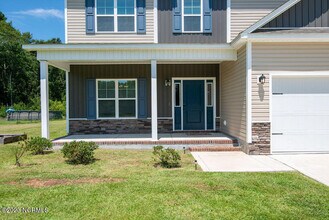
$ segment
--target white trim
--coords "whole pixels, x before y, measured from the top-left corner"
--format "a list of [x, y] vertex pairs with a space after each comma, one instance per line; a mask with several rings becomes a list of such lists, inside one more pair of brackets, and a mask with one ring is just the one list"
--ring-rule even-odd
[[242, 38], [245, 34], [249, 34], [266, 24], [284, 12], [299, 2], [301, 1], [299, 0], [290, 0], [272, 12], [261, 19], [241, 33]]
[[226, 9], [227, 17], [227, 43], [230, 43], [231, 41], [231, 0], [227, 0], [227, 11]]
[[[107, 79], [96, 79], [96, 119], [99, 120], [103, 120], [130, 119], [137, 119], [138, 117], [138, 99], [137, 94], [138, 89], [137, 80], [136, 78], [125, 78], [115, 79], [109, 78]], [[115, 83], [115, 98], [99, 98], [98, 95], [98, 82], [101, 81], [114, 81]], [[135, 81], [135, 98], [119, 98], [119, 93], [118, 82], [122, 80], [133, 81]], [[119, 101], [122, 100], [135, 100], [135, 117], [119, 117]], [[101, 100], [111, 100], [115, 101], [115, 117], [99, 117], [99, 101]]]
[[69, 130], [69, 73], [70, 72], [66, 71], [66, 131], [68, 135], [70, 131]]
[[64, 0], [64, 15], [65, 31], [65, 44], [69, 43], [68, 42], [68, 26], [67, 21], [68, 23], [67, 18], [67, 0]]
[[[182, 0], [181, 2], [182, 6], [181, 4], [182, 12], [182, 33], [203, 33], [203, 1], [205, 0], [200, 0], [200, 14], [189, 14], [185, 15], [184, 9], [184, 1], [186, 0]], [[185, 16], [188, 17], [199, 17], [200, 15], [200, 31], [185, 31], [184, 24], [184, 18]]]
[[247, 39], [253, 42], [329, 42], [329, 33], [278, 33], [279, 34], [272, 33], [255, 33], [253, 34], [249, 34]]
[[[95, 33], [113, 33], [126, 34], [133, 33], [131, 34], [137, 33], [137, 7], [136, 0], [134, 0], [134, 14], [118, 14], [117, 9], [117, 1], [119, 0], [114, 0], [114, 11], [113, 15], [111, 14], [97, 14], [97, 1], [99, 0], [95, 0]], [[114, 31], [98, 31], [97, 26], [97, 17], [113, 17], [114, 27]], [[134, 31], [118, 31], [118, 17], [134, 17]]]
[[154, 27], [154, 43], [157, 44], [158, 44], [158, 0], [154, 0], [154, 6], [153, 10], [154, 16], [154, 23], [153, 21]]
[[72, 119], [72, 121], [77, 120], [89, 120], [86, 118], [69, 118], [70, 122]]
[[41, 106], [41, 136], [48, 139], [50, 138], [49, 129], [49, 91], [48, 74], [49, 76], [48, 69], [48, 65], [47, 61], [40, 61], [40, 86]]
[[[181, 82], [181, 86], [180, 95], [181, 97], [180, 101], [181, 113], [181, 130], [178, 131], [184, 131], [183, 116], [183, 94], [184, 80], [200, 80], [204, 81], [204, 97], [205, 125], [205, 129], [201, 131], [209, 131], [216, 130], [216, 103], [216, 77], [173, 77], [172, 80], [172, 85], [174, 85], [174, 81], [176, 80], [180, 80]], [[206, 88], [207, 80], [213, 80], [213, 108], [213, 121], [214, 125], [213, 129], [207, 129], [207, 92]], [[175, 116], [174, 118], [175, 112], [175, 108], [174, 110], [175, 104], [175, 90], [174, 86], [172, 86], [172, 107], [173, 127], [173, 131], [177, 131], [175, 129]], [[186, 130], [189, 131], [191, 130]]]
[[218, 84], [219, 88], [219, 99], [220, 97], [219, 104], [219, 117], [216, 117], [216, 119], [218, 118], [220, 119], [219, 128], [221, 131], [222, 129], [222, 125], [221, 121], [222, 115], [222, 85], [221, 87], [222, 83], [222, 75], [221, 66], [223, 65], [220, 65], [219, 68], [219, 86]]
[[[172, 89], [171, 87], [172, 91], [172, 117], [173, 121], [172, 128], [173, 131], [176, 131], [175, 126], [175, 107], [180, 107], [182, 108], [182, 83], [181, 79], [180, 82], [175, 83], [173, 78], [171, 79], [172, 83]], [[180, 89], [180, 95], [179, 93], [180, 98], [179, 103], [180, 101], [179, 106], [176, 106], [176, 84], [179, 85]], [[181, 122], [181, 129], [178, 131], [182, 130], [182, 119]], [[181, 113], [181, 118], [182, 116], [182, 111]]]
[[155, 60], [151, 60], [151, 119], [152, 135], [152, 139], [153, 141], [157, 141], [158, 139], [158, 121], [157, 119], [158, 115], [157, 106], [158, 108], [157, 97], [157, 61]]
[[251, 42], [247, 42], [246, 49], [246, 71], [247, 69], [246, 76], [246, 127], [247, 125], [246, 129], [247, 143], [252, 143], [252, 44]]
[[49, 50], [53, 51], [64, 50], [62, 51], [74, 50], [72, 51], [79, 50], [135, 50], [157, 50], [180, 49], [193, 49], [198, 50], [196, 49], [216, 50], [220, 49], [225, 50], [235, 50], [230, 44], [152, 44], [134, 44], [136, 43], [128, 44], [92, 44], [82, 43], [80, 44], [29, 44], [23, 45], [23, 49], [30, 51], [40, 51], [44, 50], [49, 51]]
[[271, 146], [270, 149], [270, 154], [273, 154], [272, 141], [272, 117], [273, 119], [272, 112], [273, 112], [272, 107], [273, 92], [272, 89], [273, 82], [273, 78], [278, 77], [290, 76], [299, 77], [306, 77], [304, 76], [310, 77], [314, 77], [329, 76], [329, 72], [327, 71], [282, 71], [274, 71], [269, 73], [269, 106], [270, 132], [271, 130], [270, 139]]

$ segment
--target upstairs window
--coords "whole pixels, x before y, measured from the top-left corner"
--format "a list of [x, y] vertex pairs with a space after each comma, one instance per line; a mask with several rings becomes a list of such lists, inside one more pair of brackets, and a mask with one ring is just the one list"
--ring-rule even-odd
[[202, 0], [182, 0], [183, 8], [183, 14], [182, 12], [183, 17], [182, 22], [183, 32], [200, 32], [203, 30], [202, 23]]
[[96, 31], [99, 32], [136, 32], [136, 0], [96, 0]]

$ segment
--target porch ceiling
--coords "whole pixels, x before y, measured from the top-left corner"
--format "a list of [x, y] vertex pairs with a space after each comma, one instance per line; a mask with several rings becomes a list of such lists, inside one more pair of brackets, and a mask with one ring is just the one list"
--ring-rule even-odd
[[98, 64], [111, 63], [150, 63], [150, 60], [156, 60], [160, 63], [175, 63], [173, 62], [188, 63], [194, 62], [203, 63], [218, 63], [222, 61], [235, 61], [237, 58], [237, 53], [235, 49], [228, 44], [221, 44], [217, 45], [213, 44], [62, 44], [58, 45], [24, 45], [23, 48], [29, 51], [37, 51], [37, 59], [47, 61], [52, 65], [69, 71], [69, 65], [76, 64], [89, 64], [94, 63]]

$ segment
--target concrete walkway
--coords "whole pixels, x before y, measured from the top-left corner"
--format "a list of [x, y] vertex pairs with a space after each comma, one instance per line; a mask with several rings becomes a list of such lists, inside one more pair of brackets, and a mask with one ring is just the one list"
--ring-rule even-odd
[[287, 165], [293, 168], [307, 176], [316, 180], [328, 186], [329, 186], [329, 154], [296, 154], [292, 155], [271, 155], [270, 157]]
[[260, 156], [251, 156], [246, 154], [242, 152], [192, 152], [192, 154], [196, 160], [197, 160], [203, 171], [212, 172], [272, 172], [289, 171], [293, 171], [294, 169], [268, 156], [258, 155]]

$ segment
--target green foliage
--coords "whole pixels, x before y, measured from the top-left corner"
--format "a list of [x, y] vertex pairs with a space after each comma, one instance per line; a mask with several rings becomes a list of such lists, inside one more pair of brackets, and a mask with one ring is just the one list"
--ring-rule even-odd
[[50, 100], [50, 107], [49, 107], [51, 111], [61, 111], [63, 116], [67, 115], [66, 114], [66, 105], [65, 101], [54, 101]]
[[11, 147], [12, 153], [14, 155], [15, 159], [15, 165], [19, 167], [21, 166], [21, 159], [23, 155], [24, 155], [27, 150], [26, 142], [24, 141], [22, 141], [17, 144], [13, 145], [12, 149]]
[[154, 147], [153, 148], [153, 152], [155, 164], [156, 166], [159, 165], [162, 167], [168, 168], [172, 168], [181, 167], [181, 158], [178, 152], [174, 149], [170, 148], [166, 148], [166, 149], [162, 146], [156, 146]]
[[64, 158], [67, 158], [69, 163], [74, 164], [88, 164], [94, 162], [95, 158], [94, 157], [94, 150], [96, 150], [99, 146], [93, 142], [86, 142], [82, 141], [78, 142], [75, 141], [70, 143], [65, 143], [63, 147], [62, 152], [64, 154]]
[[[34, 40], [30, 32], [22, 33], [13, 27], [11, 22], [8, 22], [4, 14], [0, 12], [0, 98], [0, 105], [11, 106], [18, 103], [18, 108], [24, 108], [23, 110], [30, 109], [27, 107], [36, 107], [34, 98], [40, 96], [39, 75], [39, 64], [36, 58], [36, 52], [28, 52], [22, 49], [22, 44], [60, 44], [61, 42], [60, 38], [55, 38], [48, 40]], [[49, 96], [51, 100], [58, 101], [65, 101], [65, 72], [49, 65]], [[23, 103], [27, 106], [22, 106], [21, 103]], [[37, 110], [36, 108], [32, 108], [33, 110]], [[41, 108], [38, 105], [37, 108]]]
[[7, 116], [6, 112], [7, 108], [6, 106], [0, 106], [0, 119], [2, 117], [3, 118]]
[[39, 137], [32, 137], [32, 138], [25, 141], [26, 142], [26, 146], [27, 150], [32, 152], [32, 154], [36, 155], [40, 154], [44, 154], [44, 151], [52, 148], [52, 142], [49, 140], [45, 138]]

